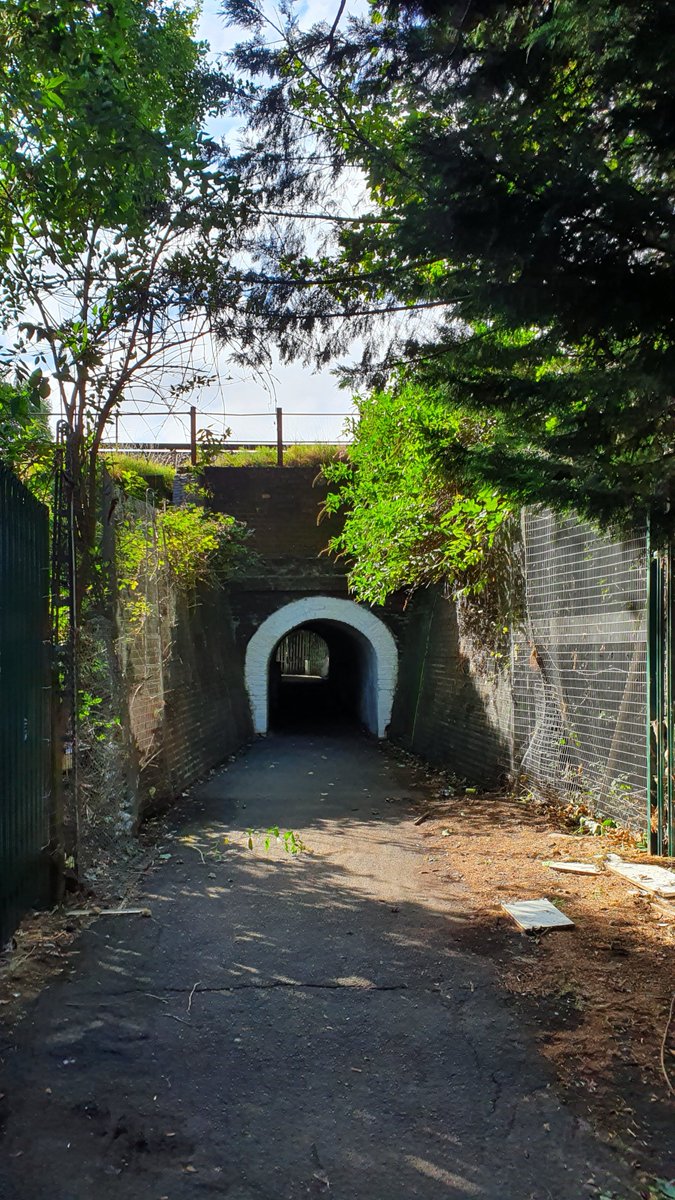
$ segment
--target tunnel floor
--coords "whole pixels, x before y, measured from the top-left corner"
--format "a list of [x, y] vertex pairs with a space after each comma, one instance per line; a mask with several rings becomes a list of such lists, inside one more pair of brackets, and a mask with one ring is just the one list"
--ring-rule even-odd
[[[273, 737], [256, 741], [250, 752], [216, 775], [169, 818], [168, 830], [137, 900], [152, 916], [99, 917], [78, 939], [64, 974], [38, 997], [14, 1032], [0, 1034], [0, 1124], [4, 1124], [0, 1170], [0, 1196], [23, 1200], [196, 1200], [204, 1195], [240, 1200], [564, 1200], [635, 1194], [614, 1153], [558, 1101], [532, 1033], [509, 1008], [491, 965], [459, 947], [471, 903], [463, 885], [428, 875], [424, 832], [413, 825], [415, 800], [428, 804], [428, 794], [410, 768], [366, 738]], [[294, 830], [309, 851], [294, 857], [255, 833], [251, 851], [247, 832], [275, 825]]]
[[323, 734], [327, 736], [341, 736], [358, 730], [359, 726], [354, 704], [346, 703], [337, 696], [329, 680], [308, 676], [287, 676], [282, 679], [275, 701], [270, 704], [270, 730], [277, 733], [314, 734]]

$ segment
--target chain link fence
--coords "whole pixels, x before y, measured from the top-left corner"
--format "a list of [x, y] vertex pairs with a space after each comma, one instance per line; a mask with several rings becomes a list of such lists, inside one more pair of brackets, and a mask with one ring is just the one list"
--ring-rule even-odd
[[647, 536], [644, 528], [622, 542], [601, 535], [574, 517], [560, 518], [545, 510], [528, 509], [521, 516], [524, 553], [525, 611], [523, 626], [512, 638], [514, 768], [536, 791], [583, 804], [599, 816], [637, 827], [644, 827], [646, 806], [647, 704], [646, 653], [647, 625]]

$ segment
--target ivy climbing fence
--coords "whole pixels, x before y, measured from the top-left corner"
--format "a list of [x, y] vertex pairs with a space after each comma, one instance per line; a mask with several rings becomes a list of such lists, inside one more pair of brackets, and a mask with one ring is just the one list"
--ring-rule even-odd
[[124, 514], [120, 524], [122, 531], [126, 522], [134, 531], [139, 547], [134, 580], [121, 582], [122, 595], [118, 615], [119, 630], [118, 653], [127, 681], [128, 706], [130, 733], [137, 753], [137, 768], [152, 796], [158, 791], [164, 794], [172, 788], [166, 776], [167, 769], [164, 720], [169, 683], [168, 671], [176, 614], [177, 597], [162, 549], [162, 532], [158, 524], [158, 512], [149, 494], [145, 501], [128, 497], [123, 500]]

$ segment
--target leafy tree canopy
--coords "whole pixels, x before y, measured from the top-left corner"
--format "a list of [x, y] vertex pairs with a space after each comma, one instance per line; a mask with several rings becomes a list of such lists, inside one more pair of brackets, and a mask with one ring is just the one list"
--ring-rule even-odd
[[206, 47], [194, 41], [195, 9], [162, 0], [113, 0], [102, 7], [78, 1], [54, 5], [51, 0], [10, 0], [0, 14], [0, 30], [5, 32], [0, 92], [7, 132], [0, 144], [1, 247], [0, 252], [0, 321], [5, 337], [3, 356], [19, 386], [40, 375], [72, 431], [74, 505], [79, 563], [78, 598], [87, 591], [96, 529], [99, 447], [112, 420], [123, 404], [160, 405], [168, 412], [206, 377], [200, 356], [204, 335], [211, 331], [216, 297], [222, 335], [237, 339], [241, 283], [233, 261], [239, 251], [242, 230], [257, 219], [243, 185], [237, 162], [206, 133], [207, 119], [221, 114], [228, 105], [229, 81], [215, 77], [206, 60]]
[[52, 473], [52, 456], [53, 446], [49, 424], [49, 412], [45, 397], [46, 389], [39, 373], [19, 388], [7, 381], [0, 380], [0, 452], [3, 462], [11, 466], [14, 470], [42, 501], [48, 500]]
[[[469, 442], [425, 425], [430, 450], [446, 475], [466, 489], [497, 488], [515, 500], [571, 508], [606, 525], [629, 522], [650, 507], [655, 528], [670, 526], [675, 454], [673, 268], [675, 244], [675, 33], [670, 6], [656, 1], [573, 0], [374, 3], [368, 21], [351, 19], [301, 32], [291, 11], [282, 21], [282, 45], [272, 45], [256, 0], [231, 0], [229, 12], [252, 27], [254, 36], [235, 56], [256, 86], [249, 108], [251, 161], [263, 172], [268, 204], [290, 214], [313, 211], [320, 219], [303, 238], [297, 219], [259, 245], [259, 281], [251, 292], [252, 309], [263, 313], [289, 355], [303, 353], [310, 338], [320, 359], [340, 348], [345, 323], [366, 342], [365, 375], [380, 385], [400, 370], [448, 407], [450, 432], [459, 413], [493, 428], [490, 438]], [[366, 177], [369, 203], [354, 220], [330, 205], [340, 173], [355, 168]], [[381, 315], [401, 310], [411, 318], [397, 325], [386, 353], [377, 341]], [[317, 228], [331, 231], [324, 244], [317, 242]]]
[[195, 15], [178, 3], [115, 0], [99, 6], [80, 0], [7, 0], [0, 10], [0, 109], [4, 134], [0, 144], [1, 246], [5, 253], [47, 225], [65, 247], [78, 248], [83, 225], [94, 213], [101, 226], [125, 225], [136, 233], [163, 198], [169, 178], [184, 152], [193, 153], [195, 136], [209, 104], [201, 52], [193, 37]]

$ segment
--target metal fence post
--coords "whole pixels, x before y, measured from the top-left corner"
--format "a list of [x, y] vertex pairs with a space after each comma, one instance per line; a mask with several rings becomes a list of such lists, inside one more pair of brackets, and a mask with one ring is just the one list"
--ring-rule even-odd
[[190, 457], [191, 465], [194, 466], [197, 464], [197, 411], [195, 406], [191, 406], [190, 411]]
[[655, 737], [653, 727], [653, 697], [654, 661], [653, 578], [651, 536], [651, 525], [648, 517], [647, 522], [646, 555], [646, 598], [647, 620], [646, 653], [646, 808], [645, 816], [646, 828], [645, 840], [648, 850], [652, 850], [652, 817], [654, 780], [654, 757]]
[[667, 783], [665, 787], [665, 819], [662, 824], [661, 843], [661, 853], [673, 854], [673, 542], [668, 538], [668, 547], [665, 553], [665, 739], [665, 752], [663, 764]]
[[675, 727], [673, 707], [673, 626], [674, 622], [673, 561], [672, 543], [662, 548], [649, 548], [648, 567], [647, 709], [647, 849], [659, 855], [673, 855], [674, 787], [671, 757], [675, 740]]

